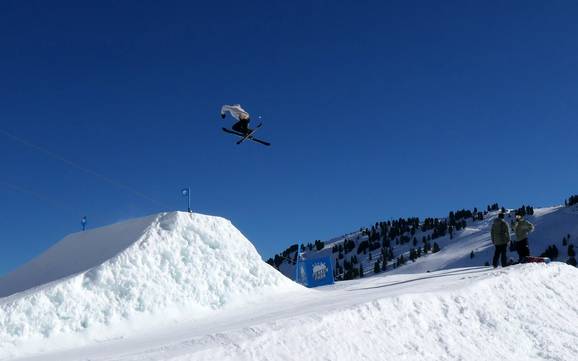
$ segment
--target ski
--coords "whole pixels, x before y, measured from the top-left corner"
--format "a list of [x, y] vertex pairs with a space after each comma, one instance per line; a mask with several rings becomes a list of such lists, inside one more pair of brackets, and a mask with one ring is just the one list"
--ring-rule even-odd
[[[225, 132], [236, 135], [245, 139], [240, 139], [243, 140], [248, 140], [246, 139], [268, 146], [272, 145], [270, 143], [253, 137], [252, 136], [248, 137], [242, 133], [231, 130], [227, 128], [222, 128]], [[240, 141], [236, 143], [240, 145]], [[254, 132], [253, 130], [252, 134]]]
[[547, 264], [551, 262], [550, 258], [546, 257], [528, 256], [526, 256], [524, 260], [524, 263], [545, 263]]

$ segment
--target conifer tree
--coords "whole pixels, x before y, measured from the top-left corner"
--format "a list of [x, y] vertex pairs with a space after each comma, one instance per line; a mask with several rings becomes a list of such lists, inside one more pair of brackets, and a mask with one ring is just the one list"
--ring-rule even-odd
[[569, 243], [567, 252], [569, 257], [568, 260], [565, 262], [568, 264], [577, 267], [576, 252], [575, 254], [574, 245]]
[[374, 264], [374, 274], [380, 273], [381, 269], [379, 260], [377, 260]]

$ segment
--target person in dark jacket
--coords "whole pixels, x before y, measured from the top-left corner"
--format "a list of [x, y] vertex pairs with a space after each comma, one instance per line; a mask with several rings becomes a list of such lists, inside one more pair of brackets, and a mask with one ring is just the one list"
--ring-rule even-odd
[[500, 258], [502, 267], [507, 267], [507, 246], [510, 241], [510, 232], [508, 224], [504, 220], [504, 214], [500, 212], [498, 216], [493, 223], [491, 230], [491, 236], [492, 242], [495, 246], [495, 251], [493, 259], [493, 266], [495, 269], [498, 265], [498, 261]]

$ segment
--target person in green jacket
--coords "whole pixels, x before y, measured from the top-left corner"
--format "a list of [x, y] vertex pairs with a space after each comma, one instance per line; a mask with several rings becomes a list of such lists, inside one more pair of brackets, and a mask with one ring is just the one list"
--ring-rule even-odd
[[498, 261], [500, 258], [502, 267], [507, 267], [507, 246], [510, 241], [510, 230], [508, 224], [504, 220], [504, 214], [499, 212], [498, 218], [495, 219], [492, 225], [491, 232], [491, 236], [492, 242], [495, 246], [495, 251], [493, 259], [493, 266], [495, 269], [498, 265]]
[[528, 237], [529, 233], [534, 230], [533, 224], [526, 220], [520, 215], [516, 215], [516, 221], [513, 226], [516, 237], [515, 247], [517, 251], [519, 258], [519, 263], [525, 263], [526, 257], [530, 256], [530, 252], [529, 248]]

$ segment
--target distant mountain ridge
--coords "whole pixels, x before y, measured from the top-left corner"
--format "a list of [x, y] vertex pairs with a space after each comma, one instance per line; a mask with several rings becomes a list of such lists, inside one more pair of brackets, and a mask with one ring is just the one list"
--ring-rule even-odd
[[[494, 248], [491, 242], [489, 231], [492, 223], [500, 212], [504, 212], [506, 221], [512, 225], [518, 213], [536, 225], [535, 231], [529, 235], [531, 255], [546, 255], [564, 263], [573, 255], [571, 248], [578, 243], [578, 196], [572, 196], [559, 206], [540, 208], [524, 205], [516, 209], [507, 209], [495, 203], [482, 210], [475, 208], [471, 210], [463, 209], [450, 212], [446, 218], [426, 218], [422, 220], [416, 217], [378, 222], [342, 236], [336, 237], [324, 242], [320, 240], [300, 245], [303, 258], [322, 256], [332, 256], [335, 280], [348, 280], [384, 272], [402, 273], [425, 272], [457, 267], [481, 266], [490, 264]], [[285, 250], [266, 261], [289, 278], [294, 278], [298, 244], [294, 244]], [[517, 253], [511, 249], [508, 256], [515, 262], [518, 258]], [[516, 239], [512, 231], [511, 238]]]

